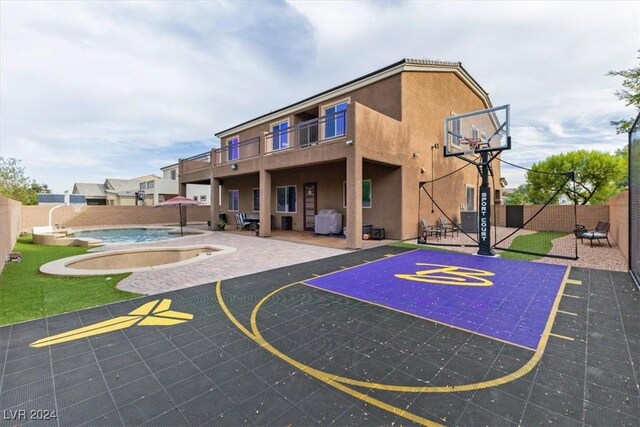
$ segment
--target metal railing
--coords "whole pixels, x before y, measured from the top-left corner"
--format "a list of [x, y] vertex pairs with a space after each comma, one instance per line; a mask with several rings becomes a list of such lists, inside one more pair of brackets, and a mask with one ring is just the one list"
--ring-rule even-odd
[[187, 172], [205, 169], [210, 167], [210, 152], [206, 152], [184, 159], [180, 159], [179, 164], [179, 169], [181, 174]]
[[347, 128], [346, 111], [341, 111], [337, 113], [321, 117], [297, 124], [282, 131], [271, 132], [265, 135], [265, 151], [266, 153], [306, 147], [338, 138], [346, 136]]
[[242, 141], [237, 144], [222, 147], [218, 149], [214, 150], [214, 164], [218, 165], [245, 159], [260, 156], [260, 137], [255, 137], [245, 141]]

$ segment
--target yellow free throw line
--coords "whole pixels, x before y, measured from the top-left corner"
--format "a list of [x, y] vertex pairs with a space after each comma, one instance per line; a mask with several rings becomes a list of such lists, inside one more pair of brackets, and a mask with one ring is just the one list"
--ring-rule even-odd
[[574, 338], [568, 337], [566, 336], [553, 333], [550, 333], [550, 336], [554, 337], [559, 338], [570, 341], [574, 341]]
[[582, 285], [582, 281], [581, 280], [573, 279], [568, 279], [567, 282], [568, 284], [577, 285]]

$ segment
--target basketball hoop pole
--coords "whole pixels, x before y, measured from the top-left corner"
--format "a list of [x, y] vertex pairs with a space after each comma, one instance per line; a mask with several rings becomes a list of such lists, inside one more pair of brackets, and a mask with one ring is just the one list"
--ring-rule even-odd
[[481, 151], [481, 157], [482, 161], [481, 166], [481, 171], [482, 181], [479, 193], [479, 210], [478, 237], [479, 249], [476, 255], [487, 256], [496, 256], [495, 252], [491, 249], [490, 228], [491, 204], [491, 197], [489, 185], [489, 153], [486, 151]]

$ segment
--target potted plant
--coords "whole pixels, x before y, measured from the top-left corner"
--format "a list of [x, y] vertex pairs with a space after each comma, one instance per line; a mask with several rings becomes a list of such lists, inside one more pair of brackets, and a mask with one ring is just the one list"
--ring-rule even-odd
[[218, 224], [218, 229], [222, 231], [224, 231], [226, 226], [226, 222], [224, 220], [220, 220]]

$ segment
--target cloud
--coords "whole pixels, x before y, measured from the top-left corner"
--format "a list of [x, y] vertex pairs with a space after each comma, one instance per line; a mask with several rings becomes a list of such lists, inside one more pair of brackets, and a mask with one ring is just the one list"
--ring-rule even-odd
[[557, 151], [582, 146], [610, 151], [624, 144], [624, 136], [617, 136], [608, 122], [634, 114], [612, 95], [622, 80], [605, 76], [607, 71], [636, 67], [638, 24], [629, 16], [638, 16], [640, 7], [637, 3], [591, 2], [576, 7], [574, 3], [500, 2], [319, 2], [31, 2], [0, 2], [0, 155], [22, 158], [28, 175], [60, 192], [76, 182], [159, 173], [160, 160], [170, 162], [209, 150], [217, 142], [214, 133], [370, 72], [405, 57], [459, 61], [489, 93], [494, 105], [512, 104], [514, 150], [507, 155], [529, 164]]

